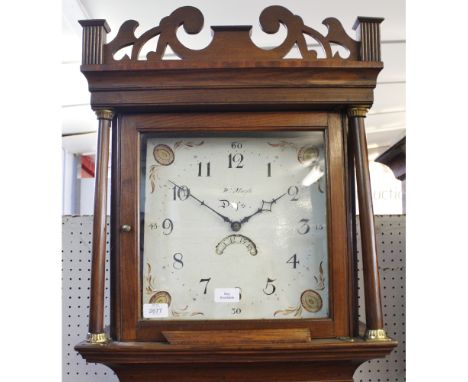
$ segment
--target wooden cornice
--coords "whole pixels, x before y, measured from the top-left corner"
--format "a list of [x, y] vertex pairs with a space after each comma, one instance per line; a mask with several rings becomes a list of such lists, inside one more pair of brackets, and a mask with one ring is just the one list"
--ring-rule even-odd
[[[290, 109], [335, 108], [340, 105], [360, 104], [369, 107], [373, 104], [373, 90], [376, 85], [377, 77], [384, 64], [380, 61], [380, 42], [379, 25], [382, 19], [358, 18], [356, 26], [360, 40], [355, 40], [348, 36], [339, 21], [329, 17], [322, 22], [329, 29], [325, 35], [304, 24], [303, 19], [281, 6], [270, 6], [260, 14], [260, 23], [264, 33], [275, 34], [281, 24], [287, 28], [287, 36], [279, 46], [267, 50], [257, 47], [250, 38], [251, 26], [234, 26], [212, 27], [213, 35], [211, 43], [205, 49], [195, 50], [186, 47], [178, 40], [176, 32], [181, 25], [189, 35], [199, 33], [203, 26], [203, 16], [199, 10], [193, 7], [182, 7], [161, 20], [160, 24], [137, 37], [134, 33], [139, 23], [129, 19], [120, 28], [115, 38], [107, 44], [105, 39], [109, 29], [105, 20], [89, 20], [81, 21], [83, 28], [83, 57], [81, 70], [88, 80], [92, 109], [113, 108], [118, 112], [125, 109], [176, 111], [186, 107], [222, 110], [240, 109], [249, 104], [264, 108], [283, 106]], [[144, 58], [140, 57], [140, 51], [154, 36], [158, 36], [158, 43]], [[167, 61], [163, 55], [169, 46], [180, 59]], [[302, 58], [294, 59], [284, 58], [296, 46]], [[314, 39], [319, 47], [311, 49], [306, 44], [305, 35]], [[125, 54], [121, 59], [115, 59], [115, 54], [125, 48], [130, 48], [130, 53]], [[332, 50], [334, 44], [347, 50], [347, 56]], [[322, 49], [326, 57], [319, 57], [316, 49]], [[268, 93], [275, 93], [272, 99]]]

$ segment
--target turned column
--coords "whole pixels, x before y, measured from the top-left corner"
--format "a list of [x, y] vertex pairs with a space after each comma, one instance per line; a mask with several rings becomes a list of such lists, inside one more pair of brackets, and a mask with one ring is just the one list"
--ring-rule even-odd
[[348, 111], [350, 130], [354, 144], [354, 156], [356, 171], [357, 192], [358, 196], [361, 239], [362, 260], [364, 281], [366, 324], [367, 329], [365, 336], [367, 340], [388, 340], [384, 328], [380, 290], [380, 284], [376, 243], [374, 219], [371, 188], [369, 171], [367, 143], [365, 131], [364, 121], [367, 111], [367, 107], [352, 107]]
[[99, 122], [96, 164], [95, 191], [92, 248], [91, 281], [90, 301], [88, 342], [97, 343], [107, 342], [108, 338], [104, 331], [104, 303], [105, 281], [106, 243], [106, 219], [108, 172], [109, 154], [109, 141], [111, 122], [113, 115], [112, 110], [97, 110], [96, 114]]

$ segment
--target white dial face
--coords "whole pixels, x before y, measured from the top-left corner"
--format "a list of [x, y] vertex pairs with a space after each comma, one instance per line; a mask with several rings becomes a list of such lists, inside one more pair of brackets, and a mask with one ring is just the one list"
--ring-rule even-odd
[[170, 137], [158, 135], [146, 135], [142, 142], [142, 212], [142, 272], [143, 318], [161, 320], [276, 319], [324, 318], [329, 316], [329, 305], [324, 132], [288, 132], [233, 135]]

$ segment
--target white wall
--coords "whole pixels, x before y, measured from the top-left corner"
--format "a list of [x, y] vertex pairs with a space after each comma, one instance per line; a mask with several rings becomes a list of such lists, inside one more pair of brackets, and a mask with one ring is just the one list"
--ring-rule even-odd
[[76, 208], [76, 195], [77, 191], [76, 186], [76, 182], [78, 165], [78, 161], [77, 156], [63, 148], [62, 149], [62, 215], [73, 215], [79, 213]]
[[[94, 196], [95, 178], [80, 178], [80, 157], [78, 154], [74, 154], [62, 148], [62, 172], [63, 176], [62, 183], [62, 215], [93, 215], [94, 205]], [[107, 212], [109, 215], [110, 207], [110, 168], [109, 171], [108, 189], [107, 208]]]

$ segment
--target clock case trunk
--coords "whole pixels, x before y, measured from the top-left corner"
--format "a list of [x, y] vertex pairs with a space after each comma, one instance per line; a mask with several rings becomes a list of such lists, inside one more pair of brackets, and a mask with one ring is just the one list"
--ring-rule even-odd
[[[182, 24], [188, 33], [197, 33], [203, 24], [201, 13], [193, 7], [182, 7], [161, 21], [159, 26], [136, 38], [133, 33], [138, 24], [132, 20], [125, 22], [114, 40], [106, 44], [106, 35], [110, 30], [105, 20], [85, 20], [80, 22], [83, 27], [83, 58], [81, 70], [88, 81], [92, 107], [96, 112], [99, 122], [90, 307], [89, 338], [75, 347], [88, 362], [101, 362], [112, 368], [122, 381], [161, 381], [173, 378], [182, 381], [258, 381], [268, 379], [278, 381], [352, 381], [353, 372], [362, 362], [388, 354], [397, 344], [386, 337], [383, 327], [364, 126], [365, 111], [372, 105], [377, 76], [381, 69], [379, 24], [383, 19], [359, 18], [355, 26], [361, 40], [355, 41], [348, 37], [336, 19], [323, 20], [330, 30], [325, 38], [303, 24], [302, 20], [282, 7], [274, 6], [264, 10], [260, 18], [264, 32], [275, 33], [275, 21], [286, 25], [289, 37], [277, 48], [267, 51], [252, 45], [249, 35], [251, 26], [213, 27], [213, 42], [199, 52], [182, 47], [174, 32]], [[326, 129], [329, 170], [327, 185], [329, 228], [336, 225], [328, 238], [332, 295], [331, 320], [312, 320], [301, 325], [299, 320], [225, 322], [170, 323], [165, 326], [140, 320], [140, 288], [138, 235], [132, 228], [138, 227], [138, 130], [185, 132], [299, 129]], [[110, 249], [111, 277], [111, 319], [110, 334], [103, 327], [107, 167], [111, 124], [112, 130], [111, 236]], [[366, 334], [358, 322], [355, 217], [355, 184], [359, 191], [366, 305]], [[321, 60], [304, 50], [303, 33], [312, 35], [326, 48], [327, 57]], [[142, 40], [152, 35], [160, 34], [156, 52], [142, 61], [137, 58]], [[351, 53], [347, 60], [329, 53], [331, 42], [345, 45]], [[114, 51], [133, 44], [132, 54], [119, 61], [113, 58]], [[303, 59], [283, 59], [286, 53], [296, 42]], [[182, 59], [170, 61], [161, 59], [167, 45]]]

